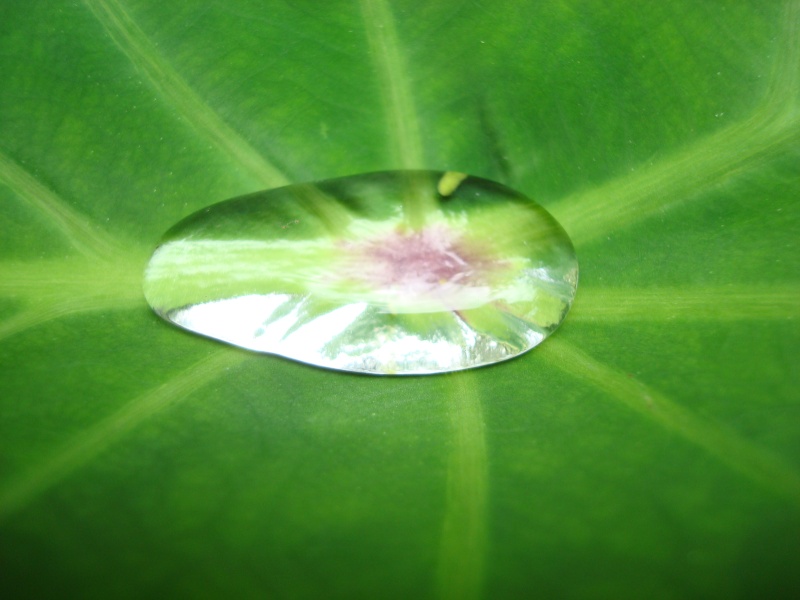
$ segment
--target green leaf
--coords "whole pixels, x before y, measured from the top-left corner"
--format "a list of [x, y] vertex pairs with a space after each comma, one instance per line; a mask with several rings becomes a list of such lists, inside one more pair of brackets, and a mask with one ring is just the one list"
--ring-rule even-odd
[[[498, 2], [360, 0], [351, 2], [89, 0], [71, 3], [5, 1], [0, 8], [0, 498], [0, 561], [5, 588], [20, 597], [115, 597], [680, 598], [795, 597], [800, 591], [800, 425], [799, 369], [800, 263], [800, 2], [673, 1], [668, 3]], [[269, 187], [381, 170], [413, 168], [463, 172], [499, 181], [541, 202], [571, 234], [582, 275], [574, 307], [559, 330], [537, 349], [504, 364], [448, 375], [402, 378], [348, 375], [242, 351], [171, 328], [149, 310], [140, 290], [144, 265], [161, 235], [178, 220], [209, 204]]]

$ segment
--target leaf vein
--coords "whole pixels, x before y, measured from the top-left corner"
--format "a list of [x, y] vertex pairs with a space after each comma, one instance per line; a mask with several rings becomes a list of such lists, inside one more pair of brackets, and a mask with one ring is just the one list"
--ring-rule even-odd
[[394, 159], [400, 168], [409, 169], [425, 167], [423, 155], [419, 124], [407, 71], [407, 66], [401, 52], [391, 8], [385, 0], [359, 0], [367, 33], [368, 42], [379, 79], [388, 131], [392, 134]]
[[163, 96], [171, 102], [197, 131], [209, 138], [218, 147], [226, 152], [249, 172], [260, 183], [269, 187], [276, 187], [289, 183], [287, 176], [273, 164], [267, 160], [236, 132], [210, 107], [199, 96], [160, 54], [144, 32], [136, 23], [118, 0], [83, 0], [117, 46]]
[[0, 180], [20, 198], [44, 217], [47, 222], [76, 250], [87, 257], [108, 257], [122, 254], [122, 249], [118, 243], [109, 236], [87, 217], [70, 208], [67, 202], [43, 184], [4, 153], [0, 152]]
[[473, 373], [458, 373], [449, 378], [454, 387], [448, 399], [448, 412], [450, 421], [452, 445], [448, 463], [446, 509], [441, 538], [439, 560], [439, 597], [465, 599], [481, 597], [483, 580], [486, 537], [486, 512], [488, 489], [488, 461], [485, 430], [480, 398], [477, 393]]
[[167, 382], [127, 403], [114, 413], [74, 437], [50, 457], [6, 485], [0, 492], [0, 519], [7, 518], [65, 479], [106, 450], [144, 421], [165, 410], [176, 405], [210, 383], [228, 369], [232, 368], [244, 360], [243, 354], [225, 349], [216, 352], [192, 365]]
[[673, 319], [696, 320], [794, 319], [800, 317], [800, 288], [796, 286], [760, 286], [754, 291], [751, 286], [706, 286], [697, 288], [671, 287], [647, 289], [629, 288], [594, 288], [584, 289], [570, 314], [570, 321], [588, 320], [592, 321], [669, 320]]
[[555, 336], [536, 353], [543, 359], [567, 373], [605, 392], [620, 403], [706, 451], [727, 466], [758, 484], [793, 501], [795, 505], [800, 506], [800, 475], [779, 457], [743, 438], [735, 432], [696, 415], [638, 381], [602, 363]]
[[633, 173], [612, 180], [594, 189], [575, 193], [547, 206], [569, 233], [577, 246], [586, 245], [610, 233], [655, 216], [686, 202], [703, 190], [721, 183], [766, 162], [800, 144], [800, 122], [798, 96], [798, 65], [800, 61], [800, 2], [794, 1], [786, 4], [781, 47], [777, 50], [767, 91], [761, 103], [748, 118], [724, 128], [678, 150], [660, 161], [632, 169]]

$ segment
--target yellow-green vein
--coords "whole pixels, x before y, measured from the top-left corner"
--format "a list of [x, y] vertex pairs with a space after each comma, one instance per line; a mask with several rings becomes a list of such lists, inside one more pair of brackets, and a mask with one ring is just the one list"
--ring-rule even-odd
[[686, 147], [660, 162], [643, 167], [632, 174], [612, 181], [595, 189], [575, 194], [548, 206], [548, 210], [561, 222], [577, 246], [585, 245], [613, 231], [625, 228], [636, 222], [664, 213], [711, 185], [715, 185], [773, 159], [800, 144], [800, 124], [796, 118], [787, 121], [785, 115], [766, 114], [760, 111], [742, 123], [731, 125]]
[[93, 426], [78, 434], [50, 457], [41, 462], [0, 488], [0, 521], [18, 511], [99, 455], [144, 421], [187, 398], [245, 359], [243, 354], [229, 349], [219, 350], [194, 364], [167, 382], [136, 398]]
[[87, 217], [70, 208], [66, 201], [61, 198], [5, 154], [0, 151], [0, 180], [20, 198], [40, 214], [72, 247], [85, 256], [109, 258], [123, 254], [120, 245]]
[[40, 324], [72, 314], [91, 311], [128, 309], [142, 304], [141, 281], [141, 268], [133, 261], [120, 260], [113, 263], [75, 258], [58, 260], [0, 263], [0, 297], [10, 299], [21, 306], [21, 311], [0, 323], [0, 340]]
[[267, 187], [275, 187], [289, 183], [288, 179], [279, 169], [264, 158], [244, 139], [224, 122], [195, 92], [161, 55], [118, 0], [83, 0], [87, 5], [118, 47], [164, 97], [170, 101], [196, 130], [207, 137], [218, 147], [225, 151], [255, 179]]
[[0, 323], [0, 341], [33, 327], [37, 326], [49, 321], [59, 319], [66, 316], [86, 312], [100, 311], [127, 310], [133, 308], [142, 302], [139, 298], [133, 299], [129, 298], [123, 301], [116, 299], [110, 300], [106, 298], [78, 298], [57, 304], [40, 304], [33, 308], [27, 308]]
[[0, 261], [0, 297], [10, 298], [33, 306], [39, 303], [50, 304], [55, 301], [65, 301], [78, 297], [104, 297], [114, 300], [125, 301], [142, 298], [141, 279], [143, 264], [135, 259], [124, 257], [120, 260], [111, 262], [76, 258], [30, 261]]
[[539, 357], [575, 377], [602, 390], [625, 406], [652, 420], [671, 432], [699, 446], [725, 464], [760, 485], [790, 499], [795, 505], [800, 506], [800, 476], [793, 468], [771, 453], [755, 445], [724, 426], [702, 418], [634, 379], [598, 361], [556, 336], [536, 351]]
[[775, 114], [785, 114], [785, 120], [797, 119], [800, 108], [800, 0], [789, 0], [785, 5], [781, 24], [784, 29], [776, 49], [770, 74], [769, 83], [763, 106], [764, 111]]
[[769, 161], [800, 144], [800, 118], [798, 108], [798, 65], [800, 61], [800, 24], [800, 2], [787, 3], [781, 46], [774, 61], [770, 83], [763, 101], [750, 117], [726, 127], [675, 152], [660, 161], [637, 168], [633, 172], [593, 189], [576, 193], [547, 207], [560, 220], [578, 246], [587, 244], [613, 231], [627, 227], [634, 223], [660, 214], [686, 201], [701, 191]]
[[391, 8], [386, 0], [360, 0], [370, 50], [376, 69], [382, 94], [387, 130], [392, 137], [392, 147], [394, 162], [399, 168], [410, 169], [424, 167], [423, 155], [419, 124], [405, 62], [400, 49]]
[[800, 286], [795, 285], [777, 286], [755, 286], [727, 285], [723, 286], [648, 288], [644, 289], [634, 288], [584, 288], [570, 315], [570, 321], [590, 320], [595, 321], [632, 321], [651, 320], [666, 321], [674, 319], [687, 320], [722, 320], [791, 319], [800, 318]]
[[484, 423], [480, 398], [477, 392], [474, 375], [470, 373], [458, 373], [449, 377], [447, 382], [452, 385], [451, 393], [447, 395], [451, 432], [451, 444], [448, 464], [446, 510], [440, 547], [438, 575], [440, 596], [447, 599], [456, 598], [463, 600], [480, 597], [483, 585], [485, 550], [487, 542], [486, 519], [488, 484], [488, 463]]

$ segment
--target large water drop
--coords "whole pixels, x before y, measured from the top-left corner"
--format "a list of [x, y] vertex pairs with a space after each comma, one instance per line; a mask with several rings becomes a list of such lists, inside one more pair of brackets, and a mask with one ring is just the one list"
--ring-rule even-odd
[[191, 331], [255, 351], [275, 354], [322, 367], [375, 374], [427, 374], [470, 368], [509, 359], [541, 343], [564, 319], [577, 289], [578, 269], [573, 246], [563, 229], [542, 207], [510, 188], [488, 180], [452, 172], [388, 171], [283, 187], [228, 200], [196, 212], [169, 229], [150, 261], [145, 274], [144, 293], [152, 308], [165, 319]]

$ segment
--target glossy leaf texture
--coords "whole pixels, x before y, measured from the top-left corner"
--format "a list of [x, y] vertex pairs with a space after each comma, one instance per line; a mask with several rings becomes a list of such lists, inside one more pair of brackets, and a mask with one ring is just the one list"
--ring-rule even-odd
[[[483, 1], [211, 1], [90, 0], [68, 3], [12, 1], [0, 5], [0, 488], [0, 556], [4, 585], [19, 597], [169, 597], [625, 598], [794, 597], [800, 589], [800, 406], [798, 373], [800, 128], [800, 2], [677, 1], [631, 8], [625, 3]], [[492, 367], [445, 375], [388, 379], [329, 372], [274, 357], [254, 355], [171, 328], [149, 310], [140, 290], [144, 267], [163, 230], [209, 203], [286, 184], [396, 169], [458, 171], [501, 182], [539, 202], [562, 224], [576, 246], [582, 283], [568, 318], [547, 342], [521, 357]]]

